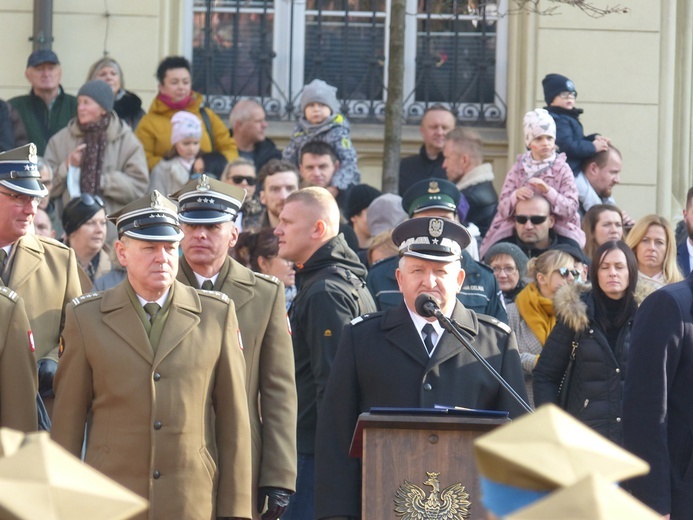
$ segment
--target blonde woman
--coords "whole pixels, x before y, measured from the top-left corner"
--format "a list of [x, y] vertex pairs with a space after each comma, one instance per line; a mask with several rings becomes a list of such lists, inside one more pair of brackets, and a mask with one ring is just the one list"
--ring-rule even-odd
[[507, 309], [509, 324], [516, 336], [527, 389], [531, 405], [533, 405], [532, 384], [532, 372], [547, 339], [556, 322], [553, 299], [557, 290], [567, 284], [572, 284], [579, 275], [575, 267], [575, 259], [564, 251], [550, 250], [530, 260], [527, 266], [527, 276], [530, 280], [526, 287], [517, 295], [514, 303], [509, 304]]
[[676, 246], [674, 234], [670, 224], [665, 218], [655, 214], [650, 214], [638, 220], [629, 233], [626, 239], [626, 243], [635, 253], [638, 263], [638, 282], [649, 287], [651, 291], [674, 282], [682, 281], [683, 277], [678, 267], [677, 262]]

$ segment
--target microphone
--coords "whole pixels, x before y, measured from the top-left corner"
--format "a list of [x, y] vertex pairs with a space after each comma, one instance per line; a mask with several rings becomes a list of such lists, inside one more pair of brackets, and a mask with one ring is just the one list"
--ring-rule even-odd
[[437, 311], [441, 313], [438, 301], [430, 294], [426, 293], [422, 293], [416, 298], [415, 303], [415, 309], [418, 314], [423, 317], [430, 317], [437, 316]]
[[529, 413], [533, 413], [532, 409], [502, 376], [493, 367], [461, 333], [459, 323], [445, 316], [440, 309], [439, 303], [435, 297], [430, 294], [422, 293], [415, 299], [415, 307], [416, 313], [423, 317], [436, 317], [443, 328], [457, 339], [475, 358], [501, 385], [523, 409]]

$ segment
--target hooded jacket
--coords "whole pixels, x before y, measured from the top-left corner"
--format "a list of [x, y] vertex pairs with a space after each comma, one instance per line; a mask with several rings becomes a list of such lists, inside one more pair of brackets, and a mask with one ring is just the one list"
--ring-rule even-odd
[[298, 403], [298, 453], [313, 454], [318, 405], [324, 391], [344, 326], [360, 315], [376, 311], [375, 305], [365, 283], [366, 269], [346, 243], [341, 234], [330, 240], [317, 250], [302, 267], [297, 267], [296, 282], [298, 292], [289, 311], [295, 362]]
[[556, 124], [556, 144], [561, 152], [565, 153], [567, 157], [567, 162], [574, 174], [577, 175], [581, 170], [581, 164], [583, 160], [594, 155], [597, 151], [593, 142], [598, 134], [591, 134], [585, 137], [583, 127], [579, 120], [579, 116], [583, 113], [583, 109], [575, 108], [569, 110], [561, 107], [553, 106], [547, 106], [546, 109], [552, 116]]
[[[590, 285], [570, 284], [557, 291], [554, 301], [557, 323], [548, 338], [533, 373], [534, 385], [534, 400], [537, 407], [548, 402], [558, 404], [558, 391], [571, 354], [573, 340], [577, 341], [576, 356], [568, 396], [566, 411], [614, 442], [622, 444], [621, 410], [623, 389], [626, 373], [626, 362], [631, 340], [631, 326], [635, 308], [627, 322], [620, 328], [614, 348], [609, 345], [605, 333], [597, 323], [595, 316], [596, 303]], [[636, 293], [636, 301], [640, 301], [640, 294]]]

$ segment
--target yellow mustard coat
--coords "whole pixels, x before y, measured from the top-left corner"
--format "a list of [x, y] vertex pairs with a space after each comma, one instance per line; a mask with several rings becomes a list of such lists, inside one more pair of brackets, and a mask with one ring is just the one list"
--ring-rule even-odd
[[38, 389], [37, 372], [35, 360], [31, 350], [32, 346], [29, 321], [26, 315], [23, 300], [13, 291], [5, 287], [0, 287], [0, 347], [0, 426], [26, 432], [38, 430], [37, 419], [36, 396]]
[[54, 382], [56, 397], [53, 412], [52, 438], [76, 456], [80, 454], [84, 437], [84, 423], [89, 419], [85, 462], [150, 501], [150, 512], [137, 519], [213, 520], [217, 517], [251, 518], [251, 471], [250, 432], [245, 387], [245, 369], [233, 303], [221, 293], [198, 292], [175, 281], [168, 318], [155, 354], [144, 327], [127, 294], [125, 283], [103, 292], [83, 296], [68, 306], [64, 337], [64, 348]]
[[[276, 279], [255, 273], [228, 257], [220, 272], [225, 272], [228, 263], [228, 276], [215, 282], [215, 288], [230, 297], [235, 304], [243, 345], [243, 350], [246, 366], [246, 386], [251, 427], [253, 462], [253, 504], [256, 503], [257, 488], [265, 486], [277, 487], [295, 491], [296, 479], [296, 426], [297, 404], [293, 350], [286, 316], [283, 284]], [[177, 280], [189, 285], [198, 283], [184, 258], [182, 258]], [[259, 518], [257, 510], [253, 510], [254, 518]]]
[[[161, 160], [164, 154], [172, 148], [171, 139], [171, 119], [178, 110], [169, 107], [159, 99], [155, 98], [150, 106], [148, 113], [141, 119], [134, 133], [142, 144], [146, 154], [147, 164], [150, 172]], [[200, 142], [200, 151], [204, 153], [214, 150], [223, 154], [229, 162], [238, 158], [238, 151], [235, 142], [230, 136], [229, 130], [221, 119], [210, 108], [204, 108], [209, 116], [212, 136], [210, 136], [200, 115], [203, 98], [199, 93], [193, 92], [191, 100], [185, 110], [197, 116], [200, 120], [202, 128], [202, 136]]]
[[70, 301], [82, 294], [75, 254], [73, 250], [54, 240], [31, 234], [27, 234], [16, 242], [12, 249], [10, 260], [12, 264], [10, 277], [6, 285], [22, 297], [31, 326], [36, 347], [34, 359], [50, 358], [57, 361], [60, 333], [64, 324], [64, 308]]

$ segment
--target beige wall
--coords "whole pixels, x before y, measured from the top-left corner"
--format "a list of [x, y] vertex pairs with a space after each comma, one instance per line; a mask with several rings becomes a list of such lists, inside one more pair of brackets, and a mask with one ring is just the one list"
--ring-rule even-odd
[[[574, 8], [562, 5], [554, 16], [512, 15], [509, 22], [508, 85], [508, 130], [483, 129], [486, 158], [494, 164], [498, 188], [517, 154], [523, 151], [521, 120], [526, 111], [544, 104], [540, 81], [546, 73], [560, 72], [572, 78], [579, 92], [578, 105], [585, 110], [582, 120], [586, 133], [597, 131], [610, 137], [624, 154], [623, 184], [614, 190], [618, 203], [635, 218], [654, 211], [670, 217], [678, 213], [691, 179], [691, 60], [693, 52], [693, 8], [688, 0], [628, 0], [629, 13], [594, 19]], [[184, 0], [121, 0], [109, 3], [110, 18], [104, 16], [104, 3], [91, 0], [62, 0], [54, 2], [54, 48], [63, 62], [63, 86], [74, 94], [85, 80], [88, 66], [103, 55], [105, 34], [108, 22], [107, 50], [123, 66], [128, 88], [138, 92], [147, 107], [156, 92], [155, 67], [162, 56], [183, 51]], [[4, 31], [0, 32], [0, 44], [5, 51], [0, 76], [0, 97], [7, 99], [29, 89], [23, 74], [31, 43], [33, 1], [29, 0], [4, 0], [0, 8]], [[355, 125], [352, 132], [366, 182], [380, 187], [382, 126]], [[402, 156], [416, 153], [420, 144], [417, 127], [403, 128]], [[282, 123], [271, 126], [269, 133], [281, 144], [287, 140], [292, 124]]]

